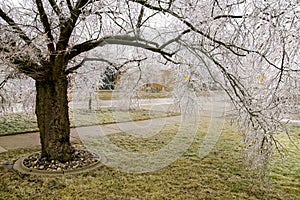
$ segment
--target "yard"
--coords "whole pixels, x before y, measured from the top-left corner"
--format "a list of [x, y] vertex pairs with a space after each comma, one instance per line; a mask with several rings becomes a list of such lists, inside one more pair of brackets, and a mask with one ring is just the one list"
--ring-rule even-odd
[[[145, 120], [153, 118], [164, 117], [178, 115], [178, 113], [170, 112], [161, 112], [157, 111], [149, 113], [149, 110], [136, 110], [128, 111], [116, 110], [112, 111], [112, 109], [108, 108], [104, 108], [92, 111], [80, 109], [75, 111], [71, 110], [69, 114], [70, 118], [71, 127], [89, 126], [97, 124], [109, 124], [119, 122], [124, 122], [134, 120]], [[34, 132], [38, 131], [36, 117], [34, 113], [12, 113], [5, 115], [0, 115], [0, 135], [10, 135], [18, 133]], [[76, 121], [74, 120], [76, 116]], [[116, 116], [118, 116], [116, 120]], [[73, 113], [76, 112], [76, 114]]]
[[[265, 182], [260, 182], [251, 175], [252, 173], [245, 168], [243, 164], [242, 143], [236, 127], [232, 126], [228, 120], [218, 143], [209, 155], [201, 160], [197, 155], [207, 129], [207, 123], [202, 123], [193, 143], [187, 152], [169, 166], [158, 171], [146, 173], [126, 173], [110, 167], [103, 166], [94, 171], [74, 176], [53, 177], [31, 176], [19, 174], [11, 169], [0, 168], [0, 199], [122, 199], [242, 199], [299, 199], [300, 193], [300, 158], [299, 149], [289, 141], [286, 136], [282, 136], [278, 139], [284, 144], [289, 153], [283, 157], [275, 153], [270, 167], [269, 184]], [[114, 143], [131, 151], [154, 151], [172, 139], [176, 133], [177, 125], [167, 125], [158, 134], [146, 139], [138, 139], [127, 134], [118, 134], [109, 136]], [[0, 164], [12, 164], [18, 157], [39, 150], [37, 149], [21, 149], [0, 154]], [[299, 126], [291, 126], [291, 137], [296, 145], [300, 145]]]

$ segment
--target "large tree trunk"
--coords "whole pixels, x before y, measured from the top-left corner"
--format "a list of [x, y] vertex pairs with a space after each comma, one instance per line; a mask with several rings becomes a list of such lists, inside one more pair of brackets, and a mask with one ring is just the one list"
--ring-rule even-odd
[[36, 112], [39, 130], [40, 130], [40, 135], [42, 150], [42, 157], [45, 157], [49, 160], [58, 160], [64, 162], [70, 160], [73, 152], [73, 149], [70, 142], [70, 127], [68, 109], [68, 105], [67, 92], [68, 82], [66, 76], [64, 76], [54, 81], [50, 80], [36, 81], [36, 89], [37, 93], [36, 100]]

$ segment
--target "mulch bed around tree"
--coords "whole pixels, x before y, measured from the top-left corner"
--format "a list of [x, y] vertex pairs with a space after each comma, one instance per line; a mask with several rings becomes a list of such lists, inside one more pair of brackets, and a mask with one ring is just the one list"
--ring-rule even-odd
[[71, 170], [86, 167], [97, 162], [98, 161], [97, 156], [87, 151], [83, 150], [75, 150], [75, 153], [73, 154], [73, 158], [71, 161], [63, 163], [55, 160], [48, 161], [44, 158], [41, 158], [41, 153], [36, 153], [32, 154], [27, 158], [23, 159], [23, 164], [28, 168], [41, 170], [52, 171], [56, 171]]
[[64, 174], [72, 174], [84, 172], [95, 169], [100, 163], [100, 157], [90, 152], [85, 150], [75, 149], [72, 160], [67, 162], [62, 162], [55, 160], [47, 160], [41, 157], [41, 153], [39, 152], [34, 153], [22, 158], [15, 162], [14, 169], [22, 173], [29, 174], [36, 174], [34, 175], [41, 174], [55, 175]]

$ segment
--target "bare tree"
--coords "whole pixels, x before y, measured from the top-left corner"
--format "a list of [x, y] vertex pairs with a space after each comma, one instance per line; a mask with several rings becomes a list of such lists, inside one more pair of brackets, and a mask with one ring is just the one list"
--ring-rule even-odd
[[[122, 1], [72, 0], [35, 0], [15, 6], [7, 1], [2, 3], [0, 8], [1, 26], [1, 58], [4, 63], [33, 78], [36, 84], [36, 112], [41, 136], [42, 150], [42, 156], [51, 159], [57, 159], [63, 161], [70, 159], [72, 152], [69, 137], [69, 123], [67, 93], [68, 82], [67, 76], [82, 67], [91, 50], [112, 45], [122, 45], [140, 48], [160, 54], [164, 58], [166, 63], [170, 63], [174, 66], [187, 66], [195, 88], [202, 86], [206, 76], [218, 83], [227, 93], [239, 112], [240, 121], [245, 129], [245, 142], [250, 153], [248, 157], [255, 163], [260, 160], [263, 166], [269, 156], [274, 145], [278, 145], [274, 136], [282, 128], [280, 121], [282, 110], [287, 109], [283, 100], [288, 95], [286, 91], [296, 91], [299, 65], [299, 3], [294, 0], [265, 1], [261, 0], [216, 0], [196, 1], [126, 0]], [[96, 57], [106, 63], [115, 63], [111, 60]]]
[[14, 67], [20, 72], [29, 76], [35, 80], [36, 92], [36, 111], [42, 147], [42, 156], [48, 159], [54, 159], [62, 161], [66, 161], [70, 159], [73, 152], [70, 142], [70, 132], [67, 91], [68, 87], [68, 74], [73, 72], [82, 66], [81, 63], [85, 53], [97, 47], [115, 44], [133, 46], [150, 50], [161, 54], [168, 57], [172, 56], [172, 52], [164, 50], [164, 46], [152, 41], [149, 41], [139, 33], [142, 26], [147, 24], [148, 19], [152, 14], [144, 17], [144, 8], [135, 4], [133, 5], [126, 1], [92, 1], [88, 0], [70, 1], [47, 1], [37, 0], [35, 1], [25, 2], [15, 6], [11, 6], [8, 1], [1, 4], [0, 12], [1, 22], [1, 31], [4, 33], [1, 38], [2, 48], [1, 57], [5, 64]]

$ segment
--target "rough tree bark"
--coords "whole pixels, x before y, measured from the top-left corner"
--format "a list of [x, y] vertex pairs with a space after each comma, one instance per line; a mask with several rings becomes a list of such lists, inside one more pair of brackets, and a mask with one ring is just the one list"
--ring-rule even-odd
[[56, 76], [48, 76], [43, 80], [36, 80], [36, 112], [39, 130], [40, 130], [40, 137], [42, 149], [42, 156], [50, 160], [54, 160], [67, 161], [71, 159], [73, 151], [70, 141], [70, 127], [68, 109], [68, 102], [67, 93], [68, 81], [66, 76], [63, 72]]

